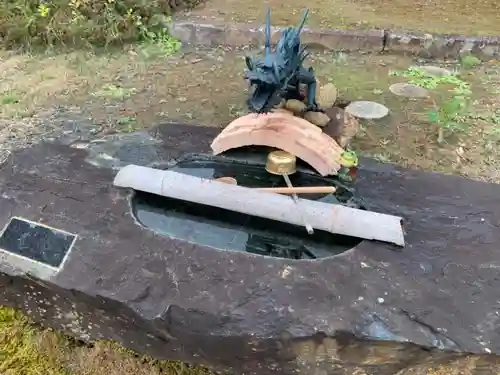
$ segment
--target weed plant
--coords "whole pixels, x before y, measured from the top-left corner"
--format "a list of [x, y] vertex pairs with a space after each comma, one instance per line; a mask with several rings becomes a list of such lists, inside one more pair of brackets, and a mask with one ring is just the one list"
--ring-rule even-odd
[[173, 3], [166, 0], [2, 0], [0, 4], [0, 47], [7, 49], [24, 49], [43, 48], [59, 46], [84, 47], [105, 47], [133, 42], [155, 41], [168, 42], [169, 37], [166, 31], [172, 14], [178, 7], [192, 7], [200, 0], [184, 0], [180, 3]]

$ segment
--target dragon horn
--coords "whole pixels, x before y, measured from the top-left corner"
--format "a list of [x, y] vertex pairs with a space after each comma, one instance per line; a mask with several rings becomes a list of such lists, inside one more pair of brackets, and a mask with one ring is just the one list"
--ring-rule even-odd
[[271, 22], [270, 7], [268, 7], [266, 17], [265, 42], [265, 46], [266, 54], [269, 54], [271, 51]]
[[301, 33], [303, 26], [304, 28], [305, 22], [306, 21], [309, 11], [309, 7], [304, 13], [300, 23], [296, 30], [297, 35], [299, 35]]

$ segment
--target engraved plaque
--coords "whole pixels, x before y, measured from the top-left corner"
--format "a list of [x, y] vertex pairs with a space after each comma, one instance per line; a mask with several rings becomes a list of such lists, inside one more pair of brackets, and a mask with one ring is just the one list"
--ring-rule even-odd
[[77, 236], [73, 234], [41, 224], [33, 222], [20, 218], [12, 217], [0, 236], [0, 249], [13, 255], [28, 259], [56, 269], [60, 267], [72, 248]]

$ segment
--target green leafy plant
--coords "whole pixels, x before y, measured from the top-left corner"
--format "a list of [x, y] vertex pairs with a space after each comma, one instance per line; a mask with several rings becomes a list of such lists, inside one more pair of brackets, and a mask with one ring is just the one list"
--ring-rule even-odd
[[103, 47], [133, 42], [152, 42], [156, 43], [158, 39], [167, 40], [173, 45], [179, 44], [168, 33], [168, 19], [178, 6], [189, 7], [196, 5], [199, 0], [185, 0], [177, 2], [171, 2], [163, 0], [5, 0], [0, 2], [0, 42], [5, 49], [32, 49], [38, 47], [52, 47], [61, 46], [80, 47], [84, 46]]
[[135, 116], [125, 115], [118, 118], [117, 121], [119, 127], [121, 132], [127, 133], [131, 133], [137, 131], [138, 129], [138, 125], [137, 127], [136, 120], [137, 120]]
[[139, 46], [139, 50], [142, 55], [146, 58], [165, 56], [169, 56], [178, 52], [181, 47], [181, 43], [177, 40], [169, 35], [168, 29], [163, 29], [155, 33], [149, 33], [147, 39]]
[[19, 103], [19, 99], [15, 92], [12, 92], [8, 91], [10, 92], [5, 92], [1, 94], [0, 95], [0, 105], [7, 105]]
[[480, 59], [475, 56], [471, 55], [465, 55], [461, 57], [460, 58], [460, 65], [465, 69], [472, 69], [476, 67], [482, 63]]
[[462, 131], [466, 129], [467, 125], [464, 121], [465, 114], [468, 112], [471, 92], [470, 85], [461, 79], [458, 74], [454, 74], [446, 76], [430, 76], [423, 71], [417, 68], [411, 68], [405, 71], [391, 73], [395, 76], [410, 78], [409, 83], [420, 86], [428, 90], [431, 94], [432, 106], [427, 112], [428, 120], [437, 126], [438, 135], [437, 140], [439, 144], [443, 144], [446, 131]]
[[102, 89], [94, 93], [95, 96], [100, 97], [108, 97], [116, 99], [123, 99], [128, 97], [132, 95], [136, 92], [136, 89], [132, 88], [125, 88], [121, 87], [111, 84], [107, 85], [105, 85]]

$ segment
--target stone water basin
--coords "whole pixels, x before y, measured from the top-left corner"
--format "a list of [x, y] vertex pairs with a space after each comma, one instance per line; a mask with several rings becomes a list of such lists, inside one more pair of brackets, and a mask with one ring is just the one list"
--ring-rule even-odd
[[[0, 259], [0, 304], [23, 310], [32, 320], [85, 341], [110, 339], [138, 352], [159, 359], [175, 359], [204, 364], [223, 373], [260, 375], [329, 374], [429, 374], [441, 366], [475, 365], [479, 374], [496, 374], [500, 364], [500, 330], [494, 328], [498, 325], [500, 237], [500, 186], [457, 177], [413, 170], [362, 158], [353, 197], [361, 196], [366, 209], [404, 217], [406, 246], [402, 249], [383, 242], [365, 241], [342, 254], [309, 261], [255, 255], [240, 251], [220, 251], [208, 246], [169, 237], [138, 223], [131, 211], [131, 192], [111, 185], [118, 170], [128, 164], [173, 167], [192, 152], [210, 153], [209, 146], [219, 129], [166, 124], [146, 132], [109, 137], [86, 148], [73, 148], [61, 143], [44, 143], [14, 152], [8, 162], [0, 166], [0, 227], [16, 216], [77, 235], [65, 262], [45, 273], [34, 274], [30, 271], [42, 267], [34, 261], [31, 269], [19, 267], [4, 257]], [[236, 160], [236, 155], [228, 154], [221, 160]], [[312, 172], [303, 166], [298, 171]]]
[[[336, 255], [352, 248], [360, 243], [362, 239], [341, 235], [337, 235], [317, 230], [310, 236], [304, 228], [293, 225], [222, 209], [136, 191], [132, 200], [132, 210], [138, 222], [144, 226], [164, 235], [202, 245], [213, 247], [220, 250], [241, 251], [261, 255], [293, 259], [316, 259]], [[259, 151], [219, 157], [207, 155], [192, 155], [182, 158], [172, 165], [159, 167], [203, 178], [214, 179], [222, 177], [235, 177], [239, 185], [252, 188], [265, 187], [287, 187], [283, 177], [267, 173], [264, 168], [267, 152]], [[354, 196], [353, 190], [334, 178], [319, 176], [304, 166], [290, 176], [293, 186], [337, 186], [336, 194], [306, 194], [301, 197], [327, 203], [347, 205], [358, 208], [363, 208], [361, 204]]]

